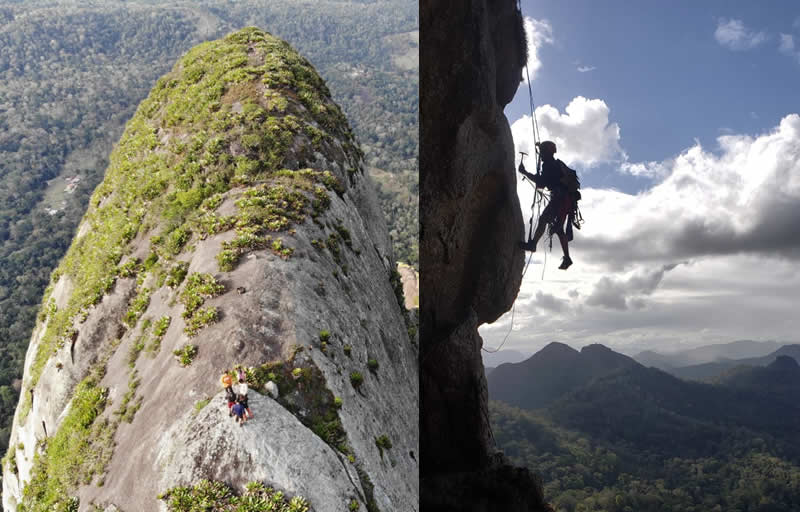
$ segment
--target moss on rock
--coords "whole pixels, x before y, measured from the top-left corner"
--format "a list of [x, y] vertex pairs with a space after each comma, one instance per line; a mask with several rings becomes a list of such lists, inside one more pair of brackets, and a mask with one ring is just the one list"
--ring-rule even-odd
[[[137, 110], [112, 153], [104, 181], [96, 188], [78, 234], [58, 268], [54, 271], [39, 315], [38, 342], [26, 383], [18, 421], [24, 422], [31, 408], [29, 391], [36, 387], [49, 360], [61, 347], [76, 339], [82, 324], [104, 296], [114, 291], [118, 279], [136, 278], [136, 292], [131, 294], [121, 317], [107, 319], [135, 330], [150, 308], [150, 298], [165, 285], [170, 294], [183, 287], [179, 299], [185, 305], [186, 334], [192, 336], [219, 316], [215, 306], [201, 307], [206, 299], [225, 292], [211, 275], [189, 274], [186, 256], [204, 239], [232, 229], [236, 236], [224, 244], [218, 258], [221, 271], [232, 270], [241, 256], [251, 250], [268, 250], [285, 259], [293, 255], [293, 226], [325, 213], [331, 203], [330, 193], [342, 195], [355, 177], [342, 169], [360, 169], [361, 152], [342, 113], [313, 67], [286, 43], [252, 26], [191, 49], [156, 85]], [[105, 407], [106, 391], [100, 388], [97, 374], [85, 377], [74, 389], [72, 405], [61, 427], [34, 464], [32, 478], [24, 491], [26, 510], [50, 510], [101, 469], [110, 456], [117, 421], [95, 420]], [[170, 324], [170, 316], [160, 317], [152, 330], [153, 342], [147, 343], [149, 323], [134, 346], [136, 358], [143, 348], [156, 353]], [[130, 419], [138, 406], [134, 393], [138, 382], [134, 376], [117, 417]], [[58, 300], [59, 307], [51, 300], [60, 279], [67, 280], [69, 295]], [[88, 444], [92, 435], [100, 444], [98, 462], [79, 460], [93, 453]], [[325, 394], [325, 421], [334, 422], [332, 393]], [[334, 442], [342, 440], [335, 425], [323, 429]], [[236, 211], [231, 215], [219, 211], [223, 204]], [[134, 252], [147, 255], [143, 261], [133, 257]]]

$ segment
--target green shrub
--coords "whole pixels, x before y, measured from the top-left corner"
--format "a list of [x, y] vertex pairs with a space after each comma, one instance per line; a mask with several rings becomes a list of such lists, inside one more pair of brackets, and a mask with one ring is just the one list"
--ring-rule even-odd
[[218, 319], [218, 312], [215, 306], [212, 306], [204, 308], [195, 311], [194, 314], [188, 320], [184, 332], [191, 337], [195, 336], [199, 330], [208, 325], [217, 321]]
[[356, 499], [352, 499], [350, 502], [348, 507], [351, 512], [356, 511], [360, 508], [360, 504], [359, 503]]
[[186, 344], [181, 349], [176, 349], [173, 353], [178, 359], [180, 363], [183, 367], [189, 366], [192, 362], [198, 351], [198, 347], [196, 345]]
[[164, 284], [170, 288], [174, 289], [180, 286], [187, 275], [189, 264], [188, 262], [179, 261], [168, 270]]
[[140, 269], [140, 263], [138, 259], [132, 258], [124, 264], [118, 267], [117, 276], [125, 278], [129, 278], [136, 277]]
[[160, 318], [154, 325], [153, 334], [157, 337], [163, 337], [167, 330], [171, 322], [171, 317], [165, 315]]
[[181, 226], [172, 231], [167, 237], [165, 245], [165, 248], [168, 253], [172, 255], [176, 255], [180, 253], [184, 246], [191, 236], [191, 232], [187, 229]]
[[350, 381], [353, 387], [358, 390], [363, 383], [363, 375], [359, 372], [355, 371], [350, 373]]
[[162, 339], [171, 323], [171, 317], [165, 315], [155, 322], [153, 329], [153, 337], [146, 349], [151, 354], [157, 353], [160, 349]]
[[148, 271], [153, 268], [154, 265], [158, 262], [159, 258], [158, 254], [154, 250], [148, 254], [146, 259], [144, 260], [143, 265], [144, 270]]
[[330, 332], [326, 330], [321, 330], [319, 334], [319, 340], [322, 342], [328, 342], [330, 338]]
[[194, 407], [197, 412], [201, 411], [202, 409], [210, 403], [211, 399], [212, 398], [205, 398], [196, 402]]
[[334, 400], [334, 405], [336, 408], [337, 409], [341, 409], [343, 402], [341, 398], [339, 397], [335, 397]]
[[233, 491], [227, 484], [217, 481], [202, 480], [190, 487], [175, 487], [159, 495], [159, 499], [165, 501], [169, 512], [202, 512], [209, 511], [264, 512], [268, 511], [283, 512], [306, 512], [310, 509], [308, 502], [298, 495], [288, 499], [281, 491], [277, 491], [258, 482], [251, 482], [246, 485], [244, 493], [240, 496], [235, 495]]
[[123, 321], [128, 327], [133, 328], [149, 305], [151, 289], [145, 288], [141, 288], [136, 297], [132, 302], [124, 317]]
[[230, 249], [223, 249], [216, 257], [220, 271], [227, 272], [233, 270], [238, 262], [239, 258], [238, 251]]
[[351, 356], [352, 348], [352, 346], [348, 344], [346, 344], [343, 346], [343, 350], [346, 356]]
[[385, 448], [387, 450], [392, 448], [392, 444], [388, 436], [385, 434], [375, 438], [375, 443], [379, 450], [381, 458], [383, 458], [383, 452]]
[[371, 357], [368, 361], [368, 366], [369, 370], [373, 372], [373, 373], [377, 371], [379, 365], [376, 359], [372, 358]]

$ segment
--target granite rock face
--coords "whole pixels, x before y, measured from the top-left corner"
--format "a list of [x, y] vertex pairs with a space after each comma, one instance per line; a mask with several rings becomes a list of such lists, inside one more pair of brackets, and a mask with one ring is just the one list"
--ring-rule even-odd
[[517, 247], [525, 230], [516, 191], [512, 135], [503, 110], [517, 90], [527, 53], [521, 15], [513, 0], [474, 0], [465, 2], [421, 1], [421, 47], [429, 50], [421, 52], [421, 139], [420, 258], [422, 271], [421, 332], [421, 449], [422, 507], [431, 510], [542, 510], [541, 488], [530, 475], [517, 478], [511, 492], [494, 492], [509, 487], [504, 476], [515, 470], [495, 455], [489, 423], [487, 388], [480, 355], [482, 341], [476, 330], [480, 324], [493, 321], [511, 308], [521, 282], [525, 254]]
[[[16, 412], [10, 444], [16, 450], [3, 466], [3, 504], [5, 511], [50, 509], [79, 503], [80, 510], [167, 510], [157, 496], [175, 486], [192, 485], [202, 478], [224, 481], [237, 492], [254, 479], [307, 500], [314, 511], [346, 510], [352, 501], [381, 510], [418, 510], [418, 351], [408, 332], [411, 322], [395, 289], [396, 274], [389, 236], [349, 125], [314, 69], [286, 43], [250, 27], [193, 49], [159, 82], [129, 122], [64, 261], [54, 273], [26, 358], [22, 398]], [[237, 363], [247, 367], [253, 420], [240, 427], [229, 418], [219, 377]], [[270, 380], [278, 387], [278, 399], [268, 393]], [[392, 448], [376, 445], [384, 435]]]

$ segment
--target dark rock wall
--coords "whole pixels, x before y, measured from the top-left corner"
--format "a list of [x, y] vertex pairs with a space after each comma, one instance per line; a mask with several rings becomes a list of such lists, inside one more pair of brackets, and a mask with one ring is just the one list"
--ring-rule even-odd
[[421, 141], [420, 255], [422, 268], [421, 337], [421, 448], [422, 506], [427, 510], [496, 510], [505, 503], [515, 510], [540, 510], [540, 487], [526, 470], [519, 470], [520, 494], [501, 492], [506, 498], [494, 498], [492, 490], [511, 469], [494, 452], [489, 423], [487, 390], [480, 352], [482, 341], [476, 330], [479, 324], [493, 321], [510, 309], [519, 289], [525, 254], [516, 247], [525, 230], [516, 192], [512, 135], [502, 110], [516, 92], [527, 55], [521, 16], [513, 0], [423, 0], [420, 5], [421, 27]]

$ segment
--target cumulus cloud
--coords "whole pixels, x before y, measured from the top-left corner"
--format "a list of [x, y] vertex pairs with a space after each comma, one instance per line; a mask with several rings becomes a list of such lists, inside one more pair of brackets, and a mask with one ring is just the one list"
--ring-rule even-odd
[[640, 270], [624, 278], [619, 278], [604, 276], [595, 283], [593, 290], [586, 300], [587, 305], [603, 307], [613, 309], [624, 310], [630, 308], [641, 309], [646, 305], [642, 296], [652, 294], [662, 280], [665, 273], [674, 269], [678, 264], [672, 263], [655, 270], [646, 271]]
[[565, 311], [568, 307], [568, 303], [562, 299], [560, 299], [551, 294], [542, 292], [541, 290], [537, 290], [534, 304], [538, 307], [545, 310], [559, 312]]
[[661, 178], [666, 176], [669, 171], [669, 166], [668, 162], [648, 161], [650, 162], [639, 162], [635, 163], [624, 161], [620, 166], [620, 171], [636, 176], [651, 178]]
[[664, 165], [667, 175], [662, 181], [647, 191], [636, 195], [607, 190], [586, 190], [581, 208], [587, 218], [591, 220], [583, 230], [581, 245], [592, 253], [594, 257], [613, 265], [624, 266], [632, 262], [691, 258], [699, 256], [750, 253], [800, 259], [800, 158], [800, 115], [792, 114], [783, 118], [778, 126], [770, 132], [756, 137], [744, 135], [727, 135], [718, 138], [719, 152], [708, 151], [698, 143]]
[[[536, 74], [542, 65], [539, 55], [539, 49], [545, 44], [551, 44], [554, 42], [552, 34], [552, 28], [548, 21], [544, 20], [538, 20], [525, 16], [523, 25], [525, 30], [528, 49], [528, 63], [527, 61], [528, 72], [531, 80], [535, 79]], [[523, 82], [527, 83], [527, 76], [523, 69], [522, 78]]]
[[800, 62], [800, 49], [797, 48], [794, 39], [792, 35], [780, 33], [780, 38], [779, 51], [783, 54], [793, 58]]
[[756, 32], [746, 27], [741, 20], [723, 18], [719, 20], [714, 35], [717, 42], [723, 46], [736, 51], [746, 50], [754, 48], [767, 40], [767, 35], [763, 32]]
[[[561, 255], [557, 243], [552, 255], [537, 251], [522, 283], [512, 326], [511, 315], [504, 315], [495, 324], [480, 327], [487, 345], [498, 344], [509, 331], [507, 347], [531, 353], [556, 340], [578, 347], [598, 342], [629, 353], [645, 349], [662, 349], [684, 343], [693, 345], [745, 339], [777, 339], [787, 343], [799, 343], [800, 317], [795, 313], [800, 277], [800, 115], [792, 113], [764, 133], [719, 136], [715, 148], [704, 148], [698, 141], [664, 162], [627, 163], [620, 148], [615, 156], [627, 164], [628, 173], [651, 176], [655, 184], [636, 195], [610, 189], [584, 189], [581, 206], [586, 222], [570, 247], [574, 265], [566, 272], [557, 269], [551, 260]], [[512, 129], [518, 148], [523, 136], [530, 140], [530, 119]], [[531, 204], [522, 199], [531, 187], [520, 186], [521, 205]]]
[[[587, 99], [579, 95], [568, 104], [563, 114], [550, 104], [541, 106], [535, 109], [541, 140], [553, 140], [558, 148], [557, 156], [571, 166], [591, 167], [599, 164], [625, 158], [620, 143], [620, 130], [618, 125], [609, 121], [610, 109], [604, 101], [599, 99]], [[533, 133], [530, 116], [524, 116], [512, 124], [511, 129], [517, 151], [522, 151], [534, 155]]]

